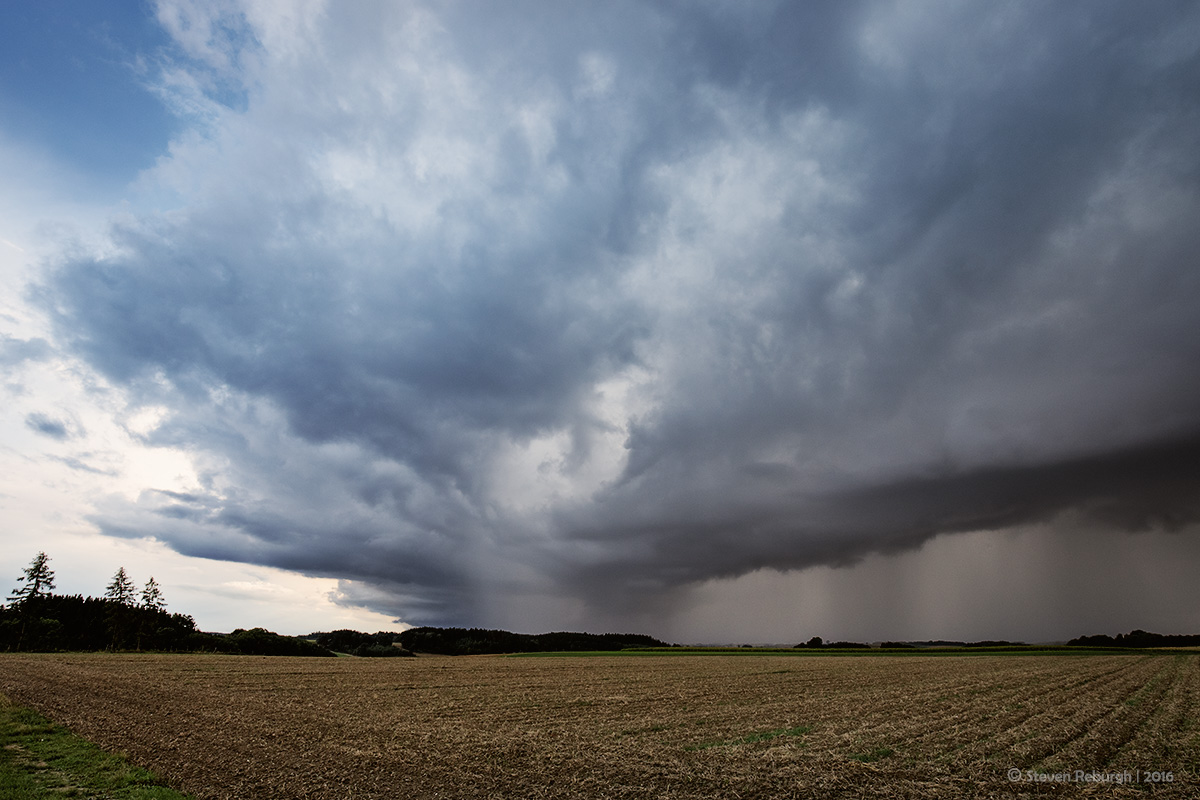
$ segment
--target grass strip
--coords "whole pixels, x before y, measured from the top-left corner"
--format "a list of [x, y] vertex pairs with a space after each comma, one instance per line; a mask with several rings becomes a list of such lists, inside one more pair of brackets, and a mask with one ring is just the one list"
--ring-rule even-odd
[[0, 800], [41, 800], [51, 798], [104, 798], [114, 800], [191, 800], [190, 796], [164, 786], [155, 775], [70, 733], [66, 728], [52, 723], [32, 710], [13, 705], [6, 697], [0, 694]]
[[894, 752], [893, 748], [877, 747], [868, 752], [852, 754], [848, 757], [853, 760], [865, 763], [872, 763], [892, 756]]

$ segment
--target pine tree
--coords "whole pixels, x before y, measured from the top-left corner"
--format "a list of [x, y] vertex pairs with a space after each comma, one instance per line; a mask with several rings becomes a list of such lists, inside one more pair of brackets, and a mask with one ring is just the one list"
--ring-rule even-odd
[[50, 592], [54, 587], [54, 572], [48, 566], [49, 559], [45, 552], [39, 552], [17, 580], [26, 585], [16, 588], [8, 599], [21, 609], [21, 625], [15, 648], [20, 651], [24, 643], [26, 630], [29, 625], [31, 613], [36, 613], [28, 601], [50, 596]]
[[124, 605], [133, 605], [135, 594], [134, 584], [127, 574], [123, 567], [120, 567], [114, 577], [113, 581], [106, 588], [105, 597]]
[[151, 576], [144, 588], [142, 592], [142, 607], [147, 609], [156, 610], [164, 610], [166, 606], [161, 590], [155, 579]]
[[30, 599], [48, 595], [54, 587], [54, 572], [48, 567], [49, 557], [43, 552], [39, 552], [17, 580], [25, 584], [15, 589], [8, 600], [19, 605]]

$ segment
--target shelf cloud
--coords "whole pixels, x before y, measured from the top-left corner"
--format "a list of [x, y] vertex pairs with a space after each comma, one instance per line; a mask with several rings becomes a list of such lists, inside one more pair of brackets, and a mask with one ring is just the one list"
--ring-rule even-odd
[[[611, 610], [662, 601], [701, 582], [763, 570], [849, 564], [869, 553], [905, 551], [937, 536], [1083, 518], [1107, 530], [1193, 530], [1200, 511], [1200, 11], [1194, 4], [725, 4], [302, 4], [281, 14], [264, 4], [159, 2], [159, 19], [173, 41], [148, 79], [186, 126], [140, 183], [165, 199], [157, 210], [132, 210], [111, 226], [109, 247], [60, 256], [34, 291], [63, 345], [142, 406], [166, 409], [144, 442], [188, 452], [199, 479], [186, 493], [149, 486], [136, 501], [114, 496], [92, 519], [107, 535], [157, 538], [183, 554], [266, 565], [346, 580], [346, 597], [414, 623], [502, 623], [505, 598], [524, 596]], [[4, 341], [3, 359], [37, 358], [45, 343]], [[43, 436], [66, 438], [64, 424], [42, 415], [28, 421]]]

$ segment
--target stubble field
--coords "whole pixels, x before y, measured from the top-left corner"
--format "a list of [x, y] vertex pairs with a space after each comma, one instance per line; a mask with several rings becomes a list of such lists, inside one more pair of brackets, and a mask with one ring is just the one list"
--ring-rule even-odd
[[0, 655], [0, 692], [162, 776], [173, 786], [202, 798], [546, 798], [1129, 797], [1200, 798], [1200, 656], [1189, 654], [1153, 656], [801, 657], [689, 656], [532, 659], [485, 657], [394, 659], [306, 659], [179, 655]]

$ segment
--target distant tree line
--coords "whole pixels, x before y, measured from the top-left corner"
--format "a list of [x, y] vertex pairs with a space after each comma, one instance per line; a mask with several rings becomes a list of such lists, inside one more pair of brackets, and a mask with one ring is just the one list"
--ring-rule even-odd
[[870, 645], [862, 643], [843, 641], [839, 641], [831, 643], [827, 643], [819, 636], [815, 636], [804, 643], [794, 645], [794, 649], [798, 648], [817, 649], [827, 648], [832, 649], [869, 649]]
[[199, 632], [191, 615], [168, 612], [161, 588], [152, 576], [139, 595], [132, 580], [123, 567], [119, 568], [102, 598], [51, 594], [56, 581], [44, 551], [35, 557], [17, 580], [19, 585], [8, 599], [10, 605], [0, 605], [0, 651], [56, 651], [141, 650], [269, 655], [333, 656], [332, 652], [315, 643], [293, 637], [281, 636], [261, 628], [239, 629], [227, 635]]
[[248, 629], [236, 629], [228, 634], [201, 634], [212, 639], [212, 651], [231, 654], [285, 656], [334, 657], [336, 654], [316, 643], [301, 637], [283, 636], [260, 627]]
[[[1135, 630], [1128, 634], [1084, 636], [1069, 640], [1067, 646], [1075, 647], [1114, 648], [1140, 648], [1195, 647], [1200, 646], [1200, 635], [1167, 635]], [[885, 641], [878, 645], [878, 649], [979, 648], [1018, 648], [1045, 649], [1047, 645], [1033, 645], [1005, 640], [984, 640], [971, 642], [939, 640], [909, 642]], [[794, 646], [794, 648], [821, 649], [859, 649], [872, 647], [866, 644], [851, 642], [841, 642], [825, 643], [818, 635], [805, 642]]]
[[1140, 630], [1135, 630], [1127, 634], [1119, 634], [1114, 637], [1106, 635], [1095, 635], [1078, 637], [1067, 642], [1072, 646], [1128, 648], [1200, 647], [1200, 635], [1173, 635], [1152, 633]]
[[400, 633], [390, 632], [364, 633], [352, 630], [342, 629], [330, 632], [318, 632], [310, 634], [307, 638], [314, 641], [319, 645], [331, 651], [361, 657], [396, 657], [413, 656], [412, 652], [401, 645], [399, 641]]
[[670, 645], [647, 635], [637, 634], [599, 634], [564, 632], [537, 634], [522, 634], [499, 630], [481, 629], [418, 627], [395, 634], [395, 640], [408, 651], [447, 655], [468, 655], [525, 652], [610, 651], [635, 648], [666, 647]]
[[307, 638], [332, 651], [362, 657], [404, 657], [420, 653], [444, 655], [475, 655], [526, 652], [609, 651], [633, 648], [666, 647], [666, 643], [649, 636], [637, 634], [599, 634], [564, 632], [537, 634], [521, 634], [495, 629], [420, 627], [398, 632], [379, 632], [371, 634], [350, 630], [311, 633]]

